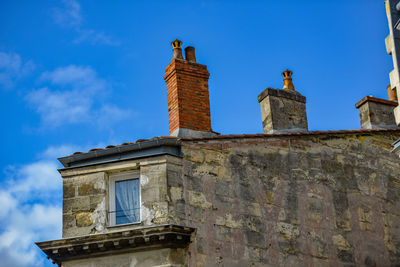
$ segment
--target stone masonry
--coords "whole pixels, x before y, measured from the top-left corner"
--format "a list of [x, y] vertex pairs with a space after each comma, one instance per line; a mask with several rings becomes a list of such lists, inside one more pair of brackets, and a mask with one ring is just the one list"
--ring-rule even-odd
[[182, 198], [175, 197], [175, 206], [183, 205], [181, 214], [176, 214], [181, 223], [197, 228], [196, 239], [190, 247], [189, 266], [399, 266], [400, 259], [400, 159], [390, 152], [392, 142], [400, 135], [399, 131], [377, 134], [332, 134], [264, 137], [260, 138], [240, 138], [204, 141], [200, 140], [184, 141], [184, 166], [178, 180], [175, 172], [168, 173], [169, 193], [180, 192]]
[[308, 130], [308, 126], [306, 110], [306, 98], [296, 91], [292, 90], [267, 88], [257, 97], [260, 104], [261, 110], [262, 121], [264, 133], [268, 134], [277, 133], [304, 132]]
[[394, 113], [394, 108], [398, 105], [397, 101], [391, 101], [377, 98], [370, 96], [366, 96], [356, 104], [356, 109], [357, 107], [359, 111], [360, 117], [361, 128], [366, 129], [377, 129], [394, 128], [398, 128], [395, 120]]
[[[182, 158], [167, 155], [92, 165], [61, 170], [64, 184], [63, 238], [99, 236], [145, 227], [155, 227], [161, 225], [181, 225], [195, 229], [188, 247], [176, 250], [164, 249], [167, 255], [182, 255], [177, 258], [166, 256], [159, 262], [161, 250], [148, 248], [142, 252], [132, 252], [114, 253], [109, 255], [122, 255], [103, 258], [101, 253], [87, 258], [65, 261], [63, 266], [106, 266], [113, 257], [122, 266], [160, 266], [164, 264], [177, 264], [168, 266], [386, 266], [397, 266], [400, 262], [400, 158], [391, 151], [393, 142], [400, 137], [400, 130], [358, 130], [360, 131], [314, 132], [299, 134], [224, 136], [211, 138], [181, 139]], [[112, 173], [126, 171], [139, 168], [140, 174], [143, 218], [141, 224], [109, 227], [107, 218], [108, 175]], [[141, 264], [139, 260], [144, 258], [160, 264]]]
[[[165, 223], [169, 217], [168, 208], [166, 178], [167, 162], [175, 159], [165, 156], [163, 157], [153, 157], [146, 160], [135, 160], [110, 164], [105, 166], [87, 167], [74, 170], [69, 169], [61, 172], [63, 179], [63, 238], [88, 235], [88, 234], [105, 233], [113, 230], [113, 228], [108, 228], [108, 199], [107, 195], [108, 187], [108, 176], [113, 173], [126, 171], [140, 169], [140, 176], [142, 204], [141, 208], [142, 212], [142, 223], [136, 226], [145, 226]], [[119, 226], [118, 230], [124, 229]]]

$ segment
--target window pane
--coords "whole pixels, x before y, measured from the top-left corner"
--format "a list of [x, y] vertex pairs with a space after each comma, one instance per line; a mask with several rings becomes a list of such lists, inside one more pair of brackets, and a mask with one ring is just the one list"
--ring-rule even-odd
[[116, 224], [123, 224], [136, 222], [140, 222], [140, 211], [139, 188], [140, 184], [139, 183], [139, 179], [135, 179], [133, 180], [129, 180], [119, 181], [115, 183], [115, 197], [116, 209], [115, 213], [116, 219]]

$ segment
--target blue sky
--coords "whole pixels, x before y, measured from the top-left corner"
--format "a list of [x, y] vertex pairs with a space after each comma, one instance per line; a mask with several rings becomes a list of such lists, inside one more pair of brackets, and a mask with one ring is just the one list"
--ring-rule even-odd
[[223, 134], [262, 133], [260, 110], [257, 97], [266, 87], [282, 88], [281, 72], [287, 68], [293, 71], [293, 81], [297, 91], [306, 96], [309, 125], [310, 130], [359, 129], [358, 111], [353, 105], [367, 94], [387, 99], [386, 87], [389, 83], [388, 75], [392, 68], [391, 57], [386, 54], [384, 39], [388, 33], [383, 0], [235, 1], [100, 1], [88, 0], [14, 1], [1, 0], [0, 5], [0, 118], [2, 122], [0, 164], [0, 259], [0, 266], [52, 266], [32, 242], [61, 238], [61, 180], [56, 169], [61, 167], [55, 158], [77, 151], [169, 134], [166, 89], [163, 76], [172, 54], [170, 42], [176, 38], [183, 40], [183, 46], [192, 45], [196, 48], [197, 62], [208, 65], [212, 124], [213, 130]]

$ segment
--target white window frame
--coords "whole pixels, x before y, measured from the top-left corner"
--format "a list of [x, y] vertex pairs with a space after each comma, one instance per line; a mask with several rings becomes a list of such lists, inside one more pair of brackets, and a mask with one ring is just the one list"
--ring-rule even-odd
[[[141, 187], [140, 174], [139, 170], [135, 170], [133, 171], [129, 171], [117, 173], [113, 173], [109, 175], [109, 226], [117, 226], [135, 224], [140, 224], [142, 219], [141, 198]], [[115, 211], [116, 207], [115, 200], [115, 183], [119, 181], [130, 180], [135, 180], [135, 179], [139, 180], [139, 201], [140, 205], [139, 216], [139, 221], [125, 224], [116, 224], [116, 215]]]

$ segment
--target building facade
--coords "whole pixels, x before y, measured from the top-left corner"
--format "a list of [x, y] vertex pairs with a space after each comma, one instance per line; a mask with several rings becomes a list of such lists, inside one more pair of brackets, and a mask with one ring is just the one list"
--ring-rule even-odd
[[207, 66], [197, 63], [194, 48], [186, 47], [184, 59], [180, 41], [172, 41], [173, 57], [164, 76], [167, 85], [170, 131], [171, 135], [78, 153], [59, 159], [65, 168], [59, 170], [63, 180], [63, 239], [36, 243], [54, 263], [65, 267], [124, 266], [129, 267], [238, 266], [400, 266], [400, 159], [396, 140], [400, 139], [400, 130], [397, 126], [394, 111], [397, 106], [397, 98], [389, 91], [389, 100], [367, 97], [355, 104], [360, 113], [361, 129], [336, 131], [309, 131], [306, 112], [306, 98], [293, 86], [291, 70], [283, 71], [284, 84], [282, 89], [266, 88], [258, 97], [264, 134], [220, 135], [211, 129]]

